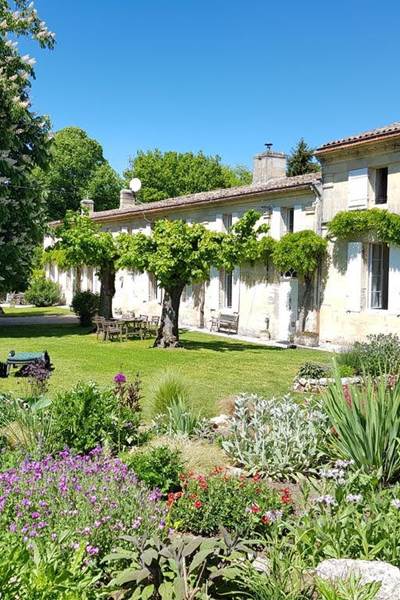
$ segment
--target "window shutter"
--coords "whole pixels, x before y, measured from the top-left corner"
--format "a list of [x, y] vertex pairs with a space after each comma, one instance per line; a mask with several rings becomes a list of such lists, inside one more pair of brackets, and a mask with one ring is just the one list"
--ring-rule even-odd
[[270, 229], [270, 234], [272, 238], [276, 239], [280, 239], [281, 235], [282, 227], [282, 222], [281, 207], [273, 207], [271, 216]]
[[390, 246], [389, 251], [389, 284], [388, 307], [389, 311], [400, 315], [400, 247], [396, 246]]
[[361, 308], [362, 294], [362, 279], [363, 269], [362, 246], [362, 242], [349, 242], [347, 250], [347, 260], [346, 283], [346, 310], [350, 312], [360, 312]]
[[349, 171], [348, 178], [348, 208], [351, 209], [367, 208], [368, 194], [368, 168], [358, 169]]
[[300, 205], [296, 205], [294, 208], [294, 222], [293, 231], [296, 232], [306, 229], [306, 226], [305, 211], [303, 211], [303, 207]]

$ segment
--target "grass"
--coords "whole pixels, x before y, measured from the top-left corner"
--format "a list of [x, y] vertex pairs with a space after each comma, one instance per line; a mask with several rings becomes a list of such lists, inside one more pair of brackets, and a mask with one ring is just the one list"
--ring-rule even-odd
[[[27, 325], [0, 327], [0, 360], [4, 361], [9, 351], [48, 351], [55, 368], [51, 378], [49, 395], [59, 390], [69, 388], [78, 381], [94, 380], [101, 384], [110, 384], [115, 373], [121, 370], [131, 379], [139, 371], [143, 384], [144, 406], [149, 405], [150, 391], [158, 377], [167, 369], [175, 371], [184, 377], [189, 386], [192, 404], [206, 414], [214, 414], [221, 412], [218, 407], [219, 403], [241, 392], [252, 392], [270, 396], [282, 394], [289, 391], [293, 379], [300, 365], [306, 361], [330, 362], [329, 353], [306, 349], [286, 350], [270, 348], [195, 332], [182, 332], [182, 340], [185, 347], [181, 349], [165, 350], [152, 348], [152, 340], [132, 340], [125, 342], [101, 342], [86, 329], [71, 324], [59, 325]], [[26, 384], [25, 380], [17, 378], [12, 374], [8, 379], [0, 379], [0, 391], [22, 390]]]
[[[15, 307], [2, 307], [5, 313], [5, 317], [28, 317], [44, 315], [60, 315], [71, 314], [70, 308], [61, 307], [57, 306], [45, 307], [37, 307], [17, 306]], [[1, 325], [1, 319], [0, 322]]]

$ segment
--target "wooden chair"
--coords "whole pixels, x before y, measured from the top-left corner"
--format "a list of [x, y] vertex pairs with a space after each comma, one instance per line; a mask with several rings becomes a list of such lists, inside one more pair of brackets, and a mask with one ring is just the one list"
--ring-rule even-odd
[[217, 328], [217, 332], [224, 331], [229, 333], [233, 333], [237, 334], [238, 332], [239, 314], [236, 312], [232, 313], [220, 313], [218, 317]]
[[106, 320], [105, 318], [98, 315], [97, 315], [93, 318], [93, 322], [96, 327], [96, 338], [98, 339], [100, 334], [101, 335], [102, 335], [104, 341], [105, 337], [105, 324]]
[[140, 314], [139, 317], [142, 321], [147, 322], [148, 322], [149, 318], [148, 315], [142, 314]]
[[127, 340], [128, 338], [128, 331], [127, 327], [125, 323], [121, 321], [105, 321], [105, 340], [112, 340], [116, 338], [120, 341]]
[[158, 316], [152, 316], [148, 325], [148, 330], [151, 335], [157, 335], [157, 333], [160, 321], [160, 317]]

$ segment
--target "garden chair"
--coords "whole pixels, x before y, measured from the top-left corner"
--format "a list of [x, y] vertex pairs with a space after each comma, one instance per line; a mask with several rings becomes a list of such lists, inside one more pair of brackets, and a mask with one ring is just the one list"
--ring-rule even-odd
[[101, 335], [102, 335], [104, 341], [105, 335], [105, 325], [106, 319], [103, 317], [97, 315], [93, 318], [93, 322], [96, 327], [96, 338], [98, 339], [100, 334]]
[[147, 322], [148, 322], [149, 318], [148, 315], [142, 314], [140, 314], [139, 317], [142, 321]]
[[128, 338], [128, 332], [127, 327], [125, 323], [120, 321], [105, 321], [105, 340], [112, 340], [116, 338], [120, 341], [127, 340]]
[[151, 335], [155, 335], [156, 336], [160, 321], [160, 317], [156, 316], [152, 316], [148, 325], [148, 330]]

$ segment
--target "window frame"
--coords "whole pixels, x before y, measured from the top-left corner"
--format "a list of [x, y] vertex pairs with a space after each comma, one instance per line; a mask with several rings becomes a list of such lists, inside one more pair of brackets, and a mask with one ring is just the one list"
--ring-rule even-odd
[[[388, 200], [388, 175], [389, 175], [387, 166], [383, 167], [379, 167], [375, 169], [375, 178], [374, 193], [375, 205], [386, 205]], [[384, 194], [378, 190], [378, 181], [380, 181], [379, 187], [383, 186], [382, 185], [382, 180], [384, 183]], [[385, 174], [382, 179], [382, 173], [386, 173]]]
[[[370, 243], [368, 251], [368, 308], [373, 311], [380, 310], [388, 310], [389, 290], [389, 247], [383, 243]], [[381, 280], [376, 283], [376, 289], [374, 289], [374, 277], [377, 277]], [[380, 254], [378, 258], [374, 257], [374, 253], [379, 249]], [[380, 295], [378, 300], [373, 298], [373, 294]], [[380, 265], [375, 274], [376, 264]]]

